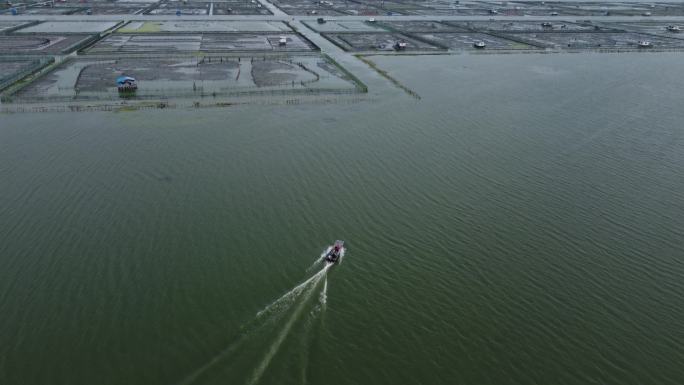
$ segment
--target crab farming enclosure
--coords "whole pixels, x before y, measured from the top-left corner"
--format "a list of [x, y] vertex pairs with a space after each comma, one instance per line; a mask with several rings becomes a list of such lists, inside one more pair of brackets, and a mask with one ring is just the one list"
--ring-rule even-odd
[[52, 62], [53, 58], [39, 57], [31, 57], [21, 56], [17, 57], [9, 56], [0, 56], [0, 91], [32, 73], [37, 71]]
[[165, 34], [159, 33], [151, 34], [119, 33], [110, 35], [99, 41], [86, 51], [90, 54], [101, 54], [124, 53], [133, 55], [153, 52], [160, 53], [201, 52], [221, 52], [225, 53], [246, 52], [291, 52], [312, 51], [316, 48], [298, 35], [293, 33], [244, 33], [186, 33]]
[[42, 33], [86, 33], [91, 34], [98, 33], [103, 33], [114, 28], [123, 23], [118, 21], [47, 21], [15, 30], [15, 33], [31, 33], [35, 34]]
[[[330, 93], [337, 94], [366, 92], [375, 79], [363, 74], [374, 65], [363, 57], [373, 55], [431, 55], [516, 53], [609, 52], [637, 51], [642, 53], [684, 50], [684, 18], [677, 22], [678, 15], [684, 15], [684, 3], [662, 3], [586, 2], [406, 0], [319, 0], [57, 0], [50, 2], [30, 0], [21, 4], [3, 3], [0, 7], [0, 56], [2, 67], [1, 99], [5, 105], [15, 102], [35, 103], [115, 100], [119, 97], [114, 79], [123, 74], [137, 80], [126, 101], [230, 95]], [[402, 89], [401, 82], [381, 70], [381, 75]], [[670, 15], [674, 20], [659, 19]]]
[[502, 34], [501, 36], [520, 41], [534, 46], [551, 48], [568, 49], [631, 49], [647, 48], [639, 43], [648, 42], [648, 48], [675, 49], [680, 49], [684, 48], [684, 40], [630, 32], [576, 33], [544, 32], [546, 33], [536, 33]]
[[198, 21], [178, 20], [165, 20], [163, 21], [135, 21], [128, 23], [117, 30], [117, 33], [187, 33], [194, 32], [198, 33], [207, 32], [293, 32], [292, 28], [283, 22], [279, 21], [229, 21], [203, 20]]
[[378, 33], [327, 33], [321, 34], [346, 51], [356, 51], [360, 52], [367, 51], [398, 51], [397, 44], [402, 43], [406, 45], [400, 50], [407, 51], [437, 51], [446, 49], [424, 40], [420, 40], [407, 34], [384, 32]]
[[15, 93], [12, 99], [19, 101], [116, 100], [120, 97], [113, 79], [121, 76], [130, 76], [138, 79], [138, 90], [133, 97], [139, 99], [150, 99], [168, 97], [209, 97], [241, 95], [335, 93], [354, 93], [359, 91], [358, 84], [330, 60], [320, 55], [295, 55], [279, 57], [275, 56], [241, 57], [203, 56], [117, 58], [113, 57], [87, 57], [65, 61], [49, 73]]
[[22, 55], [32, 55], [65, 54], [71, 53], [93, 41], [97, 38], [93, 35], [85, 34], [65, 34], [38, 33], [34, 34], [20, 34], [0, 35], [0, 50], [3, 54]]

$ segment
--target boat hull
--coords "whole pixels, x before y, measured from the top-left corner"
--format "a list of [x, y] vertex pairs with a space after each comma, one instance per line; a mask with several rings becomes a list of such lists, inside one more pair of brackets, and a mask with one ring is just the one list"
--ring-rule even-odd
[[334, 245], [330, 247], [328, 252], [325, 256], [325, 261], [330, 264], [337, 263], [341, 258], [344, 252], [344, 241], [337, 240]]

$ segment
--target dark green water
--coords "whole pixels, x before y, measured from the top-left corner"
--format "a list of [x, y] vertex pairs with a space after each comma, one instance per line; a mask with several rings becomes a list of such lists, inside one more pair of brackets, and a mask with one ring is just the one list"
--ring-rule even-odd
[[[398, 90], [373, 103], [283, 106], [251, 106], [223, 109], [146, 111], [122, 113], [22, 114], [0, 116], [0, 384], [389, 384], [684, 384], [684, 81], [679, 54], [567, 55], [533, 55], [372, 58], [423, 98], [418, 102]], [[339, 237], [350, 247], [344, 261], [271, 307], [267, 306], [322, 269], [311, 265], [324, 247]], [[327, 302], [320, 299], [327, 280]]]

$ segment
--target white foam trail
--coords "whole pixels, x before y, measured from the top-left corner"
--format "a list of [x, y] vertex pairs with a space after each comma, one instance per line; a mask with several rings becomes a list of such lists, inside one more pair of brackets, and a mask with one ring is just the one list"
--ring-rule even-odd
[[[313, 329], [315, 322], [319, 319], [318, 317], [324, 306], [317, 303], [311, 310], [308, 315], [305, 322], [304, 329], [305, 332], [301, 341], [301, 346], [300, 350], [301, 358], [301, 385], [308, 385], [308, 371], [310, 363], [309, 357], [314, 333]], [[326, 286], [327, 284], [327, 275], [326, 277]]]
[[[328, 280], [327, 275], [325, 275], [322, 289], [319, 296], [319, 304], [316, 304], [309, 314], [305, 325], [306, 333], [302, 342], [302, 366], [301, 371], [302, 385], [306, 385], [308, 382], [309, 353], [312, 337], [314, 333], [312, 329], [315, 321], [318, 320], [322, 320], [322, 318], [318, 318], [325, 312], [327, 300], [327, 294]], [[332, 266], [332, 263], [327, 265]]]
[[243, 334], [238, 340], [228, 345], [225, 349], [214, 356], [206, 363], [189, 375], [184, 378], [178, 385], [188, 385], [192, 384], [203, 374], [210, 368], [212, 367], [222, 360], [227, 356], [232, 353], [243, 343], [247, 336]]
[[305, 329], [306, 333], [302, 339], [302, 343], [300, 348], [302, 364], [301, 369], [301, 384], [306, 385], [308, 381], [307, 377], [307, 373], [309, 364], [309, 341], [311, 340], [311, 336], [309, 332], [314, 318], [316, 310], [314, 309], [309, 315], [306, 322]]
[[327, 287], [328, 283], [327, 276], [326, 274], [323, 288], [320, 294], [319, 300], [322, 306], [326, 306], [325, 305], [327, 302]]
[[[299, 317], [304, 307], [313, 294], [315, 286], [325, 274], [331, 265], [326, 265], [323, 269], [302, 284], [297, 287], [304, 285], [304, 288], [308, 288], [308, 290], [304, 291], [304, 295], [298, 306], [294, 311], [281, 331], [258, 366], [254, 371], [249, 382], [250, 385], [256, 384], [260, 379], [273, 358], [278, 351], [282, 343], [295, 322]], [[312, 285], [307, 286], [308, 282]]]
[[[312, 276], [289, 291], [257, 313], [256, 318], [247, 325], [260, 320], [263, 316], [280, 310], [279, 316], [275, 316], [267, 319], [267, 323], [275, 322], [290, 309], [291, 306], [300, 295], [304, 292], [305, 296], [290, 318], [262, 361], [261, 365], [255, 371], [252, 377], [250, 384], [255, 384], [260, 378], [291, 328], [301, 312], [304, 305], [311, 296], [316, 285], [322, 277], [326, 277], [323, 290], [321, 294], [321, 303], [325, 304], [327, 296], [327, 277], [326, 272], [334, 264], [330, 263], [326, 263], [322, 269]], [[206, 363], [178, 383], [180, 385], [188, 385], [193, 383], [203, 374], [209, 369], [234, 352], [248, 339], [250, 335], [256, 332], [266, 324], [262, 324], [254, 329], [250, 328], [245, 330], [237, 339], [228, 345], [225, 349], [214, 356]], [[328, 248], [316, 262], [321, 261], [325, 256], [329, 250]], [[319, 309], [314, 310], [316, 313]], [[308, 287], [309, 291], [305, 291]]]
[[308, 279], [292, 289], [270, 304], [256, 314], [256, 317], [259, 318], [268, 313], [283, 308], [284, 305], [291, 304], [299, 295], [311, 282], [316, 281], [323, 275], [324, 275], [328, 268], [327, 264], [323, 269], [318, 272]]
[[317, 265], [324, 260], [326, 255], [332, 250], [332, 246], [330, 246], [326, 248], [320, 255], [306, 270], [307, 272], [311, 270]]

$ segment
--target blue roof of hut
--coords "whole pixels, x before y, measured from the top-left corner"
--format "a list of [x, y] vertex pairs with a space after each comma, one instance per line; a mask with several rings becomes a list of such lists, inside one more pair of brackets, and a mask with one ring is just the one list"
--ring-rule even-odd
[[135, 82], [136, 80], [135, 78], [128, 76], [121, 76], [117, 78], [116, 81], [118, 85], [122, 85], [128, 82]]

